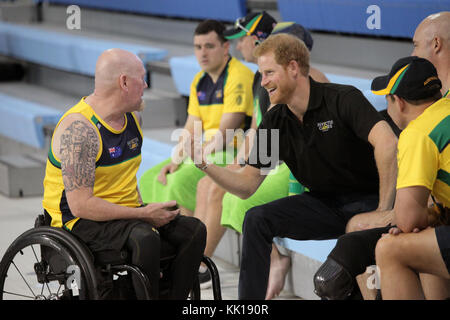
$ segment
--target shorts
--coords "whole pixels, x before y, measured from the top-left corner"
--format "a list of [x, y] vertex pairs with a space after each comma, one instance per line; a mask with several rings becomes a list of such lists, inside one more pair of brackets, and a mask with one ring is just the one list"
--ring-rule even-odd
[[73, 227], [71, 232], [83, 241], [93, 253], [97, 252], [112, 251], [121, 251], [124, 247], [129, 237], [131, 230], [136, 226], [145, 222], [135, 219], [125, 220], [95, 221], [84, 219], [80, 219]]
[[447, 269], [450, 275], [450, 226], [440, 226], [435, 228], [435, 231], [438, 244], [442, 257], [446, 265]]
[[288, 196], [289, 186], [289, 175], [290, 171], [285, 163], [273, 170], [277, 170], [269, 175], [268, 175], [253, 195], [247, 199], [242, 199], [230, 193], [225, 193], [222, 203], [222, 209], [221, 224], [226, 227], [231, 228], [242, 234], [242, 226], [246, 212], [251, 208], [255, 206], [260, 205]]

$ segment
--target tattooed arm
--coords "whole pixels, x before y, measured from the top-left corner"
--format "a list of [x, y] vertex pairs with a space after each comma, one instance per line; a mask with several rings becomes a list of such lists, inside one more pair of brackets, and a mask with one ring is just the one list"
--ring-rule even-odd
[[131, 208], [114, 204], [94, 196], [93, 192], [95, 181], [95, 165], [100, 143], [98, 134], [92, 125], [81, 114], [74, 114], [66, 117], [60, 124], [55, 132], [52, 146], [56, 156], [61, 160], [61, 167], [63, 180], [68, 204], [71, 211], [74, 216], [91, 220], [100, 221], [135, 218], [145, 220], [158, 227], [167, 223], [175, 217], [178, 211], [169, 211], [165, 209], [175, 205], [176, 201], [172, 201], [164, 203], [154, 203], [141, 208]]

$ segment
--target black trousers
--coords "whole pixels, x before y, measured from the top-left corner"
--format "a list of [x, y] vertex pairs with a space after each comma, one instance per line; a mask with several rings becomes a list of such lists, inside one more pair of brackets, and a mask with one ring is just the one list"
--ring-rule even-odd
[[353, 278], [365, 272], [365, 271], [368, 266], [376, 264], [375, 257], [375, 248], [378, 241], [384, 233], [388, 233], [391, 226], [389, 225], [385, 227], [376, 228], [348, 233], [339, 237], [335, 247], [330, 253], [329, 257], [336, 261], [348, 271]]
[[[191, 288], [194, 278], [197, 274], [206, 243], [206, 227], [198, 218], [179, 216], [167, 224], [157, 229], [153, 228], [150, 224], [139, 220], [117, 220], [101, 222], [80, 219], [71, 231], [85, 243], [94, 254], [99, 251], [112, 250], [119, 251], [127, 248], [131, 255], [131, 263], [139, 267], [148, 277], [150, 281], [150, 288], [146, 288], [150, 293], [152, 299], [158, 299], [159, 295], [160, 265], [160, 260], [166, 257], [175, 255], [169, 269], [170, 287], [167, 299], [186, 299]], [[134, 286], [138, 300], [146, 297], [137, 279], [133, 279]]]
[[244, 219], [242, 259], [239, 282], [239, 299], [264, 299], [266, 294], [268, 278], [270, 269], [270, 254], [274, 237], [285, 237], [297, 240], [317, 240], [334, 239], [345, 233], [345, 228], [348, 220], [356, 214], [375, 210], [378, 205], [378, 194], [369, 193], [354, 193], [342, 195], [326, 195], [308, 192], [302, 194], [283, 198], [248, 210]]

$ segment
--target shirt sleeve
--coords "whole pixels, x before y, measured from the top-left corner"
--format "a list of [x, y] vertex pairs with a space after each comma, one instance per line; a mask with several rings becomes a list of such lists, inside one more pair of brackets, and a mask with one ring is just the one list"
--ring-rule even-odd
[[[264, 117], [259, 127], [258, 127], [254, 138], [253, 145], [246, 163], [247, 164], [259, 169], [265, 169], [270, 170], [276, 167], [279, 161], [279, 149], [277, 153], [271, 148], [279, 146], [277, 139], [280, 137], [274, 131], [273, 133], [269, 122], [270, 122], [268, 117]], [[272, 142], [275, 142], [276, 146], [272, 146]], [[271, 141], [273, 137], [275, 141]], [[274, 133], [275, 136], [271, 135]]]
[[242, 72], [233, 72], [228, 75], [224, 95], [224, 104], [223, 113], [243, 112], [250, 116], [253, 110], [253, 94], [252, 90], [253, 78], [253, 73], [249, 70], [241, 70]]
[[197, 75], [192, 82], [190, 88], [190, 92], [188, 108], [188, 114], [191, 115], [196, 116], [200, 118], [201, 117], [198, 99], [197, 95], [197, 91], [196, 87], [198, 82], [197, 77], [198, 79], [198, 75]]
[[343, 94], [340, 100], [339, 112], [343, 120], [353, 131], [359, 138], [368, 141], [368, 136], [374, 125], [384, 119], [367, 99], [362, 92], [355, 88], [353, 89]]
[[398, 156], [397, 154], [398, 165], [397, 189], [399, 189], [414, 186], [423, 186], [432, 191], [437, 175], [439, 160], [439, 153], [436, 146], [429, 137], [420, 132], [413, 130], [406, 129], [401, 133], [398, 145]]

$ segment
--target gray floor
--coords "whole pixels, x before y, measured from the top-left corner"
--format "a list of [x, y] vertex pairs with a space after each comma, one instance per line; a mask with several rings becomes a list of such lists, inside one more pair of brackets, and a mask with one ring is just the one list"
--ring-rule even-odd
[[[6, 197], [0, 193], [0, 257], [2, 257], [9, 246], [20, 234], [33, 227], [34, 221], [36, 217], [41, 211], [42, 206], [41, 201], [41, 197], [11, 198]], [[214, 256], [213, 260], [216, 264], [218, 268], [221, 281], [222, 296], [223, 300], [233, 300], [237, 299], [237, 290], [239, 270], [236, 266], [230, 264]], [[202, 289], [202, 300], [213, 300], [213, 294], [211, 289]], [[291, 293], [283, 291], [277, 299], [299, 299]], [[19, 285], [23, 283], [17, 275], [17, 284]]]

